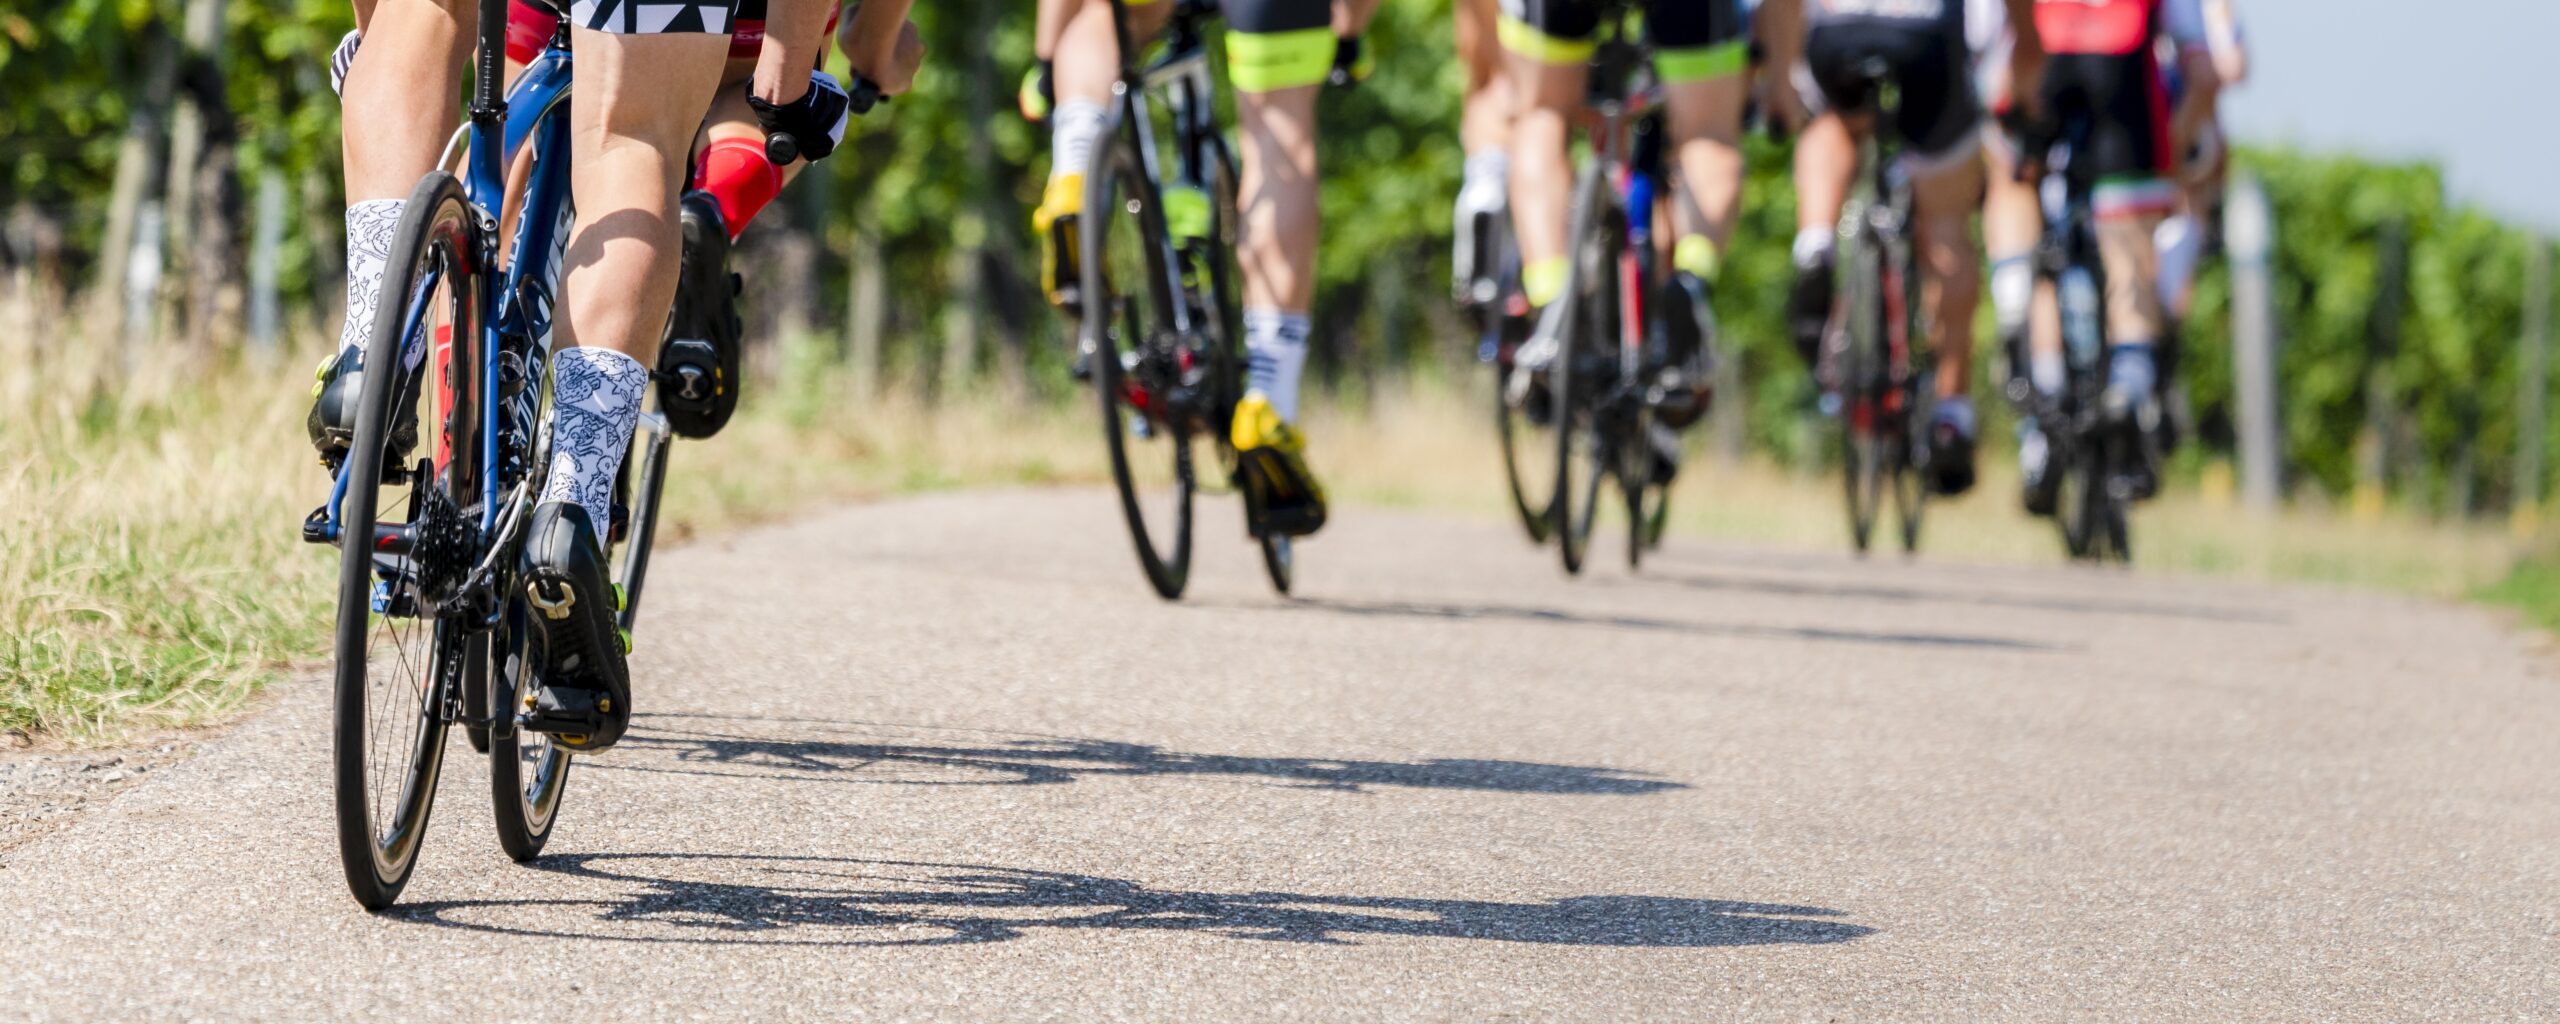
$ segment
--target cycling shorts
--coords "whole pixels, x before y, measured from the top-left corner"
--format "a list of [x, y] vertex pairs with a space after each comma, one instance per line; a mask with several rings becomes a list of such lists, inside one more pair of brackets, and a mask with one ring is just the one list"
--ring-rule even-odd
[[2095, 181], [2092, 197], [2094, 212], [2102, 219], [2164, 215], [2174, 207], [2178, 195], [2173, 184], [2177, 155], [2171, 149], [2169, 100], [2153, 49], [2143, 48], [2128, 54], [2067, 53], [2050, 55], [2040, 91], [2041, 109], [2048, 124], [2085, 123], [2088, 135], [2070, 155], [2075, 172]]
[[[558, 22], [558, 15], [552, 7], [542, 3], [514, 0], [510, 7], [506, 44], [509, 59], [521, 64], [531, 62], [549, 42]], [[734, 10], [723, 9], [723, 21], [731, 38], [729, 56], [732, 61], [753, 61], [759, 56], [764, 35], [766, 0], [734, 0]], [[708, 4], [640, 5], [649, 18], [654, 18], [656, 9], [667, 6], [724, 7], [717, 2]], [[830, 11], [827, 33], [830, 38], [835, 30], [838, 12]], [[580, 23], [594, 25], [582, 16]], [[669, 28], [655, 31], [680, 31]], [[683, 31], [718, 31], [704, 29]]]
[[[1746, 20], [1737, 0], [1641, 0], [1648, 40], [1653, 48], [1657, 72], [1665, 84], [1682, 84], [1738, 74], [1748, 66]], [[1596, 50], [1595, 38], [1607, 0], [1503, 0], [1496, 31], [1505, 50], [1555, 66], [1587, 62]]]
[[1333, 68], [1338, 41], [1331, 28], [1330, 0], [1225, 0], [1227, 65], [1230, 82], [1238, 91], [1259, 93], [1323, 84]]
[[1814, 20], [1809, 31], [1797, 85], [1811, 111], [1862, 109], [1876, 102], [1867, 72], [1876, 68], [1899, 89], [1899, 105], [1890, 128], [1914, 164], [1924, 169], [1948, 166], [1975, 154], [1982, 116], [1960, 4], [1953, 15], [1922, 18], [1838, 16]]

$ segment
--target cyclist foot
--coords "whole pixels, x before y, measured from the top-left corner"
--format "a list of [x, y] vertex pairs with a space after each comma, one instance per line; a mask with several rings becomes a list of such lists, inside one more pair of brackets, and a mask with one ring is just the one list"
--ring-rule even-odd
[[1970, 406], [1942, 399], [1932, 417], [1928, 438], [1927, 466], [1932, 492], [1944, 496], [1956, 496], [1968, 492], [1976, 482], [1975, 424]]
[[743, 280], [728, 270], [729, 234], [716, 199], [707, 192], [688, 193], [681, 202], [683, 248], [680, 279], [657, 372], [661, 385], [661, 405], [673, 432], [686, 438], [707, 438], [717, 433], [734, 413], [738, 398], [741, 321], [735, 305]]
[[1685, 271], [1674, 272], [1663, 297], [1665, 344], [1671, 360], [1658, 374], [1649, 396], [1659, 420], [1676, 430], [1688, 428], [1710, 411], [1712, 399], [1712, 357], [1715, 329], [1706, 282]]
[[1280, 417], [1267, 398], [1258, 392], [1249, 392], [1237, 407], [1230, 437], [1239, 457], [1237, 472], [1248, 507], [1248, 522], [1254, 536], [1302, 536], [1316, 532], [1325, 524], [1327, 509], [1324, 491], [1304, 460], [1304, 438]]
[[527, 555], [532, 565], [525, 584], [532, 627], [542, 631], [547, 660], [541, 684], [526, 693], [516, 721], [522, 729], [553, 734], [563, 747], [586, 754], [608, 749], [623, 736], [632, 712], [626, 656], [630, 637], [619, 628], [617, 617], [624, 595], [607, 581], [606, 561], [585, 509], [573, 502], [549, 502], [536, 507], [529, 529]]
[[1033, 215], [1034, 233], [1041, 243], [1043, 288], [1051, 304], [1071, 317], [1081, 315], [1080, 292], [1081, 284], [1079, 219], [1085, 184], [1084, 174], [1064, 174], [1052, 178], [1047, 185], [1043, 202]]
[[[315, 370], [314, 402], [305, 422], [309, 437], [324, 464], [335, 470], [353, 443], [359, 401], [365, 378], [361, 351], [352, 347], [324, 359]], [[405, 468], [417, 444], [418, 428], [415, 406], [403, 404], [397, 411], [399, 417], [383, 464], [390, 468]]]
[[1828, 331], [1834, 298], [1836, 262], [1834, 254], [1827, 252], [1796, 260], [1786, 311], [1788, 330], [1799, 354], [1809, 369], [1816, 369], [1818, 377], [1828, 382], [1829, 374], [1821, 372], [1828, 361], [1824, 343]]

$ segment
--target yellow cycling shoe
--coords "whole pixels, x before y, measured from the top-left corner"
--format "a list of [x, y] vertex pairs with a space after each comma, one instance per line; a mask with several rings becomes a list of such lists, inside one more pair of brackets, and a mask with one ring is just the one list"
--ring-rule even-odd
[[1231, 441], [1238, 454], [1238, 483], [1247, 501], [1249, 529], [1256, 538], [1271, 534], [1303, 536], [1321, 529], [1327, 516], [1325, 493], [1306, 463], [1304, 438], [1280, 417], [1262, 392], [1249, 392], [1236, 408], [1231, 430]]
[[1041, 246], [1044, 290], [1051, 304], [1072, 315], [1080, 311], [1080, 236], [1077, 225], [1085, 189], [1085, 176], [1079, 172], [1052, 176], [1046, 188], [1042, 205], [1033, 213], [1033, 227]]

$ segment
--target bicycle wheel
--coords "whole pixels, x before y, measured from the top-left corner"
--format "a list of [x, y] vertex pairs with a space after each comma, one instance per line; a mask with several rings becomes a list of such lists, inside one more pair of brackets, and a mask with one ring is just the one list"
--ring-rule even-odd
[[1185, 588], [1191, 552], [1191, 524], [1195, 482], [1189, 425], [1165, 415], [1164, 401], [1180, 381], [1180, 339], [1175, 331], [1165, 222], [1153, 186], [1143, 170], [1134, 141], [1116, 126], [1098, 169], [1088, 180], [1082, 239], [1083, 342], [1093, 353], [1093, 376], [1121, 506], [1144, 573], [1159, 596], [1176, 600]]
[[1569, 238], [1574, 246], [1560, 310], [1552, 311], [1560, 336], [1551, 368], [1550, 401], [1556, 405], [1557, 480], [1554, 523], [1563, 565], [1568, 573], [1580, 573], [1595, 523], [1602, 476], [1611, 471], [1610, 440], [1603, 434], [1602, 403], [1614, 385], [1617, 364], [1618, 260], [1624, 229], [1623, 219], [1615, 215], [1615, 193], [1603, 164], [1595, 161], [1584, 169], [1576, 186]]
[[1554, 389], [1511, 388], [1515, 354], [1528, 337], [1531, 325], [1526, 318], [1507, 315], [1499, 309], [1480, 310], [1483, 334], [1480, 344], [1490, 347], [1495, 374], [1493, 391], [1496, 424], [1508, 490], [1514, 509], [1533, 544], [1543, 544], [1551, 534], [1557, 505], [1554, 426], [1559, 418]]
[[[420, 182], [393, 237], [364, 371], [341, 511], [341, 568], [336, 628], [332, 758], [336, 828], [345, 878], [357, 902], [376, 911], [392, 904], [410, 876], [432, 807], [452, 700], [467, 664], [468, 631], [434, 615], [472, 563], [474, 530], [464, 512], [468, 474], [453, 462], [408, 461], [420, 426], [432, 424], [439, 458], [469, 457], [470, 355], [479, 338], [476, 215], [453, 176], [438, 171]], [[451, 342], [430, 360], [425, 353], [439, 335]]]
[[1892, 384], [1895, 410], [1889, 465], [1892, 494], [1902, 549], [1906, 555], [1916, 553], [1930, 490], [1924, 475], [1930, 453], [1928, 436], [1933, 421], [1935, 392], [1930, 356], [1919, 346], [1923, 327], [1918, 312], [1918, 295], [1907, 246], [1897, 247], [1893, 270], [1885, 294], [1899, 301], [1888, 322], [1901, 332]]
[[1884, 402], [1884, 314], [1881, 248], [1873, 233], [1861, 227], [1847, 264], [1843, 298], [1847, 344], [1841, 366], [1843, 476], [1853, 545], [1860, 554], [1867, 552], [1885, 488], [1887, 448]]
[[658, 522], [672, 437], [667, 421], [654, 410], [644, 414], [618, 475], [616, 491], [618, 500], [629, 512], [619, 541], [613, 544], [610, 558], [614, 579], [623, 591], [623, 604], [618, 623], [626, 632], [634, 628]]
[[1206, 357], [1210, 420], [1206, 425], [1217, 463], [1216, 482], [1234, 484], [1239, 466], [1230, 433], [1234, 406], [1243, 394], [1245, 364], [1241, 351], [1243, 332], [1236, 255], [1241, 222], [1238, 200], [1239, 177], [1233, 155], [1222, 136], [1208, 135], [1201, 143], [1213, 218], [1210, 235], [1194, 256], [1206, 265], [1209, 289], [1203, 300], [1208, 313]]
[[2055, 519], [2070, 558], [2083, 560], [2091, 558], [2101, 516], [2098, 504], [2104, 500], [2103, 464], [2089, 440], [2072, 432], [2056, 434], [2056, 449], [2050, 457], [2063, 475], [2056, 480]]
[[[496, 830], [502, 850], [514, 861], [525, 862], [539, 855], [550, 834], [563, 795], [572, 760], [572, 753], [554, 743], [550, 735], [518, 729], [511, 720], [498, 722], [492, 730], [490, 775]], [[525, 693], [536, 681], [539, 666], [547, 663], [540, 630], [532, 628], [523, 601], [512, 601], [496, 644], [493, 705], [510, 720]]]

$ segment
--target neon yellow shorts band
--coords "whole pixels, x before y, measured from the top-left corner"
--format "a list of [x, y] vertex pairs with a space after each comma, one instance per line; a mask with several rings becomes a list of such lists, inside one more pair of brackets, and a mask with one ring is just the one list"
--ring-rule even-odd
[[1588, 62], [1596, 51], [1596, 44], [1589, 40], [1564, 39], [1548, 35], [1535, 27], [1506, 13], [1498, 17], [1497, 34], [1500, 44], [1506, 51], [1551, 65], [1570, 65]]
[[1664, 84], [1677, 85], [1714, 79], [1738, 74], [1746, 68], [1748, 59], [1747, 43], [1737, 39], [1699, 48], [1658, 50], [1655, 60], [1657, 70]]
[[1244, 92], [1267, 92], [1320, 84], [1328, 78], [1338, 42], [1329, 27], [1270, 33], [1227, 32], [1228, 73], [1233, 87]]
[[1545, 307], [1560, 297], [1565, 287], [1568, 270], [1567, 258], [1563, 254], [1526, 263], [1521, 269], [1521, 280], [1524, 296], [1533, 307]]

